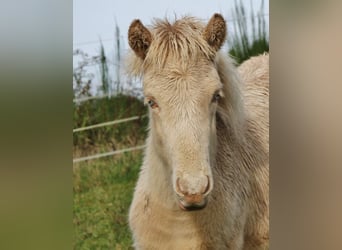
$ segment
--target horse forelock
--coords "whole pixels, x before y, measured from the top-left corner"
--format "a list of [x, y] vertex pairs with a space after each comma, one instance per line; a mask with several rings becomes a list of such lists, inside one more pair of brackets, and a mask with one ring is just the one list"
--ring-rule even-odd
[[209, 60], [213, 59], [215, 55], [215, 51], [211, 48], [205, 40], [202, 35], [204, 28], [204, 24], [195, 18], [186, 17], [171, 23], [167, 20], [155, 19], [153, 29], [152, 27], [153, 39], [154, 39], [148, 52], [146, 59], [146, 65], [152, 64], [154, 68], [159, 66], [163, 67], [166, 62], [185, 63], [197, 60], [198, 58], [203, 56]]
[[200, 58], [206, 59], [209, 61], [213, 61], [215, 57], [216, 52], [206, 41], [203, 36], [205, 25], [201, 20], [187, 16], [172, 22], [167, 19], [154, 19], [153, 23], [149, 28], [150, 32], [152, 33], [153, 39], [146, 56], [147, 57], [143, 60], [132, 53], [129, 59], [128, 66], [129, 73], [130, 73], [136, 76], [140, 76], [147, 70], [157, 70], [163, 68], [166, 63], [174, 63], [183, 66], [189, 63], [194, 62]]

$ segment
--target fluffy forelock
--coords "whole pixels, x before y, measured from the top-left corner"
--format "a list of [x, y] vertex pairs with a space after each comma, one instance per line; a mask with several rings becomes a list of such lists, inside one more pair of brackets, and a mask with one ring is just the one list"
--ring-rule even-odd
[[152, 33], [153, 39], [148, 51], [145, 59], [143, 60], [132, 53], [129, 56], [127, 65], [129, 74], [136, 76], [140, 76], [148, 69], [152, 68], [156, 70], [159, 68], [163, 68], [167, 62], [173, 62], [179, 64], [185, 64], [191, 61], [195, 61], [201, 57], [213, 61], [215, 57], [216, 52], [207, 42], [203, 37], [203, 33], [205, 25], [201, 20], [191, 17], [186, 16], [171, 23], [168, 19], [154, 19], [152, 26], [149, 27], [150, 32]]

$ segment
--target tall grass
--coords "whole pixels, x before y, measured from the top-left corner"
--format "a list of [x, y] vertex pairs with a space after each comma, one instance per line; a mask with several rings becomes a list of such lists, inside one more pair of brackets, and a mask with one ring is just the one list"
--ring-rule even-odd
[[115, 82], [116, 88], [116, 94], [120, 93], [123, 91], [122, 87], [120, 74], [121, 74], [120, 70], [121, 54], [120, 35], [120, 30], [117, 24], [115, 26], [115, 35], [116, 39], [115, 40], [116, 50], [116, 54], [114, 58], [115, 64], [115, 70], [116, 78]]
[[236, 21], [234, 24], [234, 33], [229, 37], [228, 41], [228, 45], [230, 48], [229, 53], [236, 61], [239, 64], [253, 56], [261, 54], [265, 52], [269, 52], [269, 39], [266, 24], [265, 17], [265, 13], [263, 13], [264, 5], [264, 0], [262, 0], [259, 11], [256, 13], [253, 6], [252, 1], [250, 2], [251, 8], [251, 13], [249, 18], [246, 12], [246, 8], [242, 2], [243, 1], [238, 2], [234, 0], [234, 8], [232, 12], [232, 16]]
[[103, 93], [103, 94], [108, 95], [110, 96], [112, 93], [111, 81], [108, 66], [107, 57], [106, 57], [104, 48], [102, 43], [100, 40], [100, 61], [99, 65], [101, 80], [101, 89]]

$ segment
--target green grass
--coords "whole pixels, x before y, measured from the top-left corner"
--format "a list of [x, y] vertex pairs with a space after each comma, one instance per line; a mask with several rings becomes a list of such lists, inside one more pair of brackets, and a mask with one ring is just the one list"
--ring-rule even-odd
[[122, 155], [118, 158], [114, 159], [110, 157], [83, 163], [75, 164], [73, 172], [74, 178], [73, 189], [74, 187], [74, 215], [73, 219], [74, 231], [74, 249], [132, 249], [132, 243], [131, 234], [128, 227], [128, 211], [132, 197], [140, 166], [142, 157], [142, 152], [134, 152]]

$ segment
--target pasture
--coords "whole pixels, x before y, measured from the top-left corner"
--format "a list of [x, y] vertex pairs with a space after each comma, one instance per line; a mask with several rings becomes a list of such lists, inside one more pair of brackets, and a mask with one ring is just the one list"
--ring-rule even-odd
[[[128, 228], [128, 212], [142, 159], [143, 152], [138, 150], [121, 154], [73, 164], [73, 225], [74, 229], [73, 242], [73, 249], [131, 249], [132, 242], [131, 234]], [[79, 132], [73, 134], [73, 158], [96, 154], [126, 148], [143, 145], [146, 136], [147, 118]], [[146, 109], [141, 100], [131, 96], [119, 95], [114, 97], [84, 102], [78, 105], [74, 105], [74, 128], [82, 127], [107, 121], [120, 119], [133, 116], [146, 114]]]
[[107, 157], [92, 161], [74, 164], [73, 175], [74, 200], [73, 213], [74, 235], [74, 244], [73, 249], [131, 249], [132, 242], [131, 235], [128, 228], [128, 209], [132, 199], [133, 190], [138, 176], [138, 171], [141, 164], [142, 154], [140, 151], [126, 153], [116, 157]]

